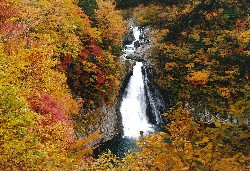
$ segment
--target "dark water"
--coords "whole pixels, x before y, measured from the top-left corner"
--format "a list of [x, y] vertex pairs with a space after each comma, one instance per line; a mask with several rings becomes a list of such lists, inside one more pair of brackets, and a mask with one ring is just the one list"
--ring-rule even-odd
[[99, 145], [99, 147], [94, 150], [94, 157], [97, 158], [99, 157], [97, 156], [108, 151], [109, 150], [115, 155], [120, 158], [122, 158], [126, 156], [124, 155], [132, 151], [139, 151], [139, 149], [136, 145], [136, 139], [127, 137], [118, 136], [111, 140], [106, 142]]
[[[131, 152], [139, 152], [140, 150], [140, 148], [136, 145], [136, 141], [144, 137], [141, 137], [143, 136], [136, 138], [124, 137], [121, 135], [116, 137], [111, 140], [104, 143], [99, 144], [99, 148], [98, 146], [95, 150], [94, 148], [94, 157], [97, 158], [98, 158], [99, 155], [103, 153], [108, 152], [109, 149], [112, 153], [113, 154], [120, 158], [124, 158], [126, 154], [130, 153]], [[159, 124], [154, 126], [154, 132], [148, 133], [151, 134], [157, 132], [164, 131], [163, 124]]]

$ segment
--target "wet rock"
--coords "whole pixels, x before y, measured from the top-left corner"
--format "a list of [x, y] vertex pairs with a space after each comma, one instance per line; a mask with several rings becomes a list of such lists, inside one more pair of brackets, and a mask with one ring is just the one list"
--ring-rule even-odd
[[138, 46], [139, 48], [141, 44], [140, 45], [140, 41], [136, 41], [134, 42], [134, 46], [137, 50]]
[[123, 44], [126, 45], [132, 44], [132, 43], [135, 39], [134, 35], [133, 34], [133, 29], [130, 28], [128, 33], [126, 34], [124, 39]]

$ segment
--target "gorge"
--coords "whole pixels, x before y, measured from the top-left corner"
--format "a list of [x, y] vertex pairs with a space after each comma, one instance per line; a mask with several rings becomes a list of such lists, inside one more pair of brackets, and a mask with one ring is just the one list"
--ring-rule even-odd
[[249, 1], [242, 0], [100, 0], [1, 0], [0, 7], [0, 170], [6, 171], [27, 170], [41, 171], [45, 170], [58, 171], [114, 171], [165, 170], [169, 171], [190, 170], [222, 171], [235, 170], [250, 170], [250, 83], [250, 30]]
[[[140, 31], [138, 27], [132, 27], [133, 33], [135, 40], [130, 44], [125, 46], [124, 55], [120, 58], [124, 58], [124, 60], [128, 60], [134, 64], [132, 74], [125, 86], [125, 90], [122, 91], [119, 109], [119, 112], [121, 116], [122, 123], [122, 128], [121, 133], [110, 140], [102, 143], [95, 153], [97, 155], [101, 152], [105, 151], [109, 149], [115, 154], [121, 157], [125, 155], [129, 151], [133, 150], [137, 150], [135, 143], [138, 138], [149, 134], [161, 129], [160, 127], [163, 122], [161, 115], [165, 109], [165, 103], [159, 91], [153, 82], [152, 78], [152, 74], [142, 62], [137, 61], [138, 58], [133, 59], [133, 56], [139, 47], [136, 47], [136, 44], [144, 45], [142, 44], [146, 43], [140, 40], [141, 34], [145, 34]], [[141, 47], [140, 51], [143, 51], [143, 45]], [[129, 59], [125, 58], [129, 55]], [[145, 49], [144, 53], [147, 53]]]

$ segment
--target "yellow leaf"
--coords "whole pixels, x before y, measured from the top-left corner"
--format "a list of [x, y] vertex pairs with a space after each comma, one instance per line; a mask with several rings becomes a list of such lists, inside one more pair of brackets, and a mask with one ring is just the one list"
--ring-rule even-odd
[[187, 77], [187, 79], [190, 83], [191, 82], [196, 85], [197, 84], [202, 85], [207, 83], [209, 79], [209, 77], [210, 75], [208, 71], [193, 71], [195, 72], [191, 72]]
[[204, 137], [201, 142], [201, 143], [205, 143], [209, 141], [209, 138], [208, 137]]
[[221, 127], [221, 123], [215, 121], [214, 123], [216, 127]]

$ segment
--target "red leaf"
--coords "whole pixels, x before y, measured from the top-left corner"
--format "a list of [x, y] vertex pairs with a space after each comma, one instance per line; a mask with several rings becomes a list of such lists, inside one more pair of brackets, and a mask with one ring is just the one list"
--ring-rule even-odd
[[61, 63], [61, 68], [64, 70], [66, 70], [68, 66], [71, 62], [71, 56], [67, 54], [66, 56], [65, 54], [63, 61]]
[[97, 70], [98, 75], [96, 76], [98, 76], [97, 81], [98, 84], [102, 84], [104, 82], [103, 77], [103, 73], [101, 72], [103, 71]]
[[100, 47], [96, 45], [94, 45], [94, 44], [90, 46], [92, 50], [92, 53], [96, 56], [101, 57], [105, 56], [104, 55]]
[[42, 92], [41, 95], [42, 96], [38, 99], [32, 99], [30, 103], [32, 108], [38, 112], [43, 115], [47, 115], [50, 114], [51, 116], [50, 120], [46, 123], [43, 124], [49, 125], [57, 122], [60, 121], [64, 122], [68, 124], [71, 124], [71, 122], [69, 118], [65, 113], [65, 110], [63, 106], [46, 92]]
[[88, 51], [85, 47], [85, 49], [83, 49], [79, 55], [80, 60], [86, 60], [88, 58], [89, 54], [89, 49]]

